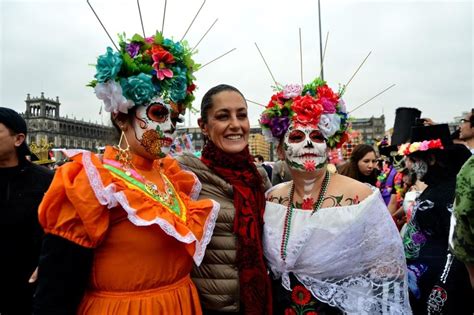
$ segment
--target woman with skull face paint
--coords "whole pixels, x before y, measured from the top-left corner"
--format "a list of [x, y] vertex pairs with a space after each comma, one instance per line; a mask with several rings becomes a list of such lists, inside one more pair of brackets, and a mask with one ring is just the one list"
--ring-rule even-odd
[[380, 195], [379, 191], [345, 176], [330, 173], [326, 170], [327, 150], [341, 145], [346, 140], [347, 114], [340, 94], [332, 91], [323, 80], [318, 78], [303, 87], [298, 85], [288, 85], [272, 97], [260, 119], [264, 135], [278, 144], [278, 155], [288, 163], [293, 180], [274, 187], [266, 192], [267, 202], [264, 217], [264, 252], [274, 280], [274, 314], [307, 314], [312, 312], [320, 314], [411, 314], [408, 300], [405, 263], [402, 244], [397, 230]]
[[422, 181], [428, 186], [415, 200], [410, 220], [407, 224], [403, 239], [409, 274], [410, 301], [415, 314], [473, 314], [473, 306], [469, 278], [464, 265], [448, 252], [448, 239], [450, 227], [451, 210], [454, 200], [456, 175], [462, 165], [470, 156], [470, 151], [460, 144], [452, 144], [447, 124], [428, 126], [418, 126], [412, 127], [411, 139], [412, 143], [407, 143], [400, 146], [398, 153], [405, 156], [407, 166], [416, 174], [417, 179]]
[[135, 35], [130, 43], [120, 39], [121, 52], [113, 53], [111, 48], [98, 59], [96, 79], [91, 83], [98, 97], [104, 101], [106, 110], [111, 112], [112, 121], [121, 133], [119, 145], [106, 147], [103, 157], [81, 150], [65, 151], [72, 161], [59, 168], [39, 210], [39, 219], [46, 233], [39, 264], [38, 287], [35, 298], [34, 314], [202, 314], [198, 294], [190, 276], [193, 263], [200, 264], [214, 228], [219, 206], [209, 199], [196, 201], [200, 184], [194, 175], [181, 169], [176, 161], [167, 155], [175, 135], [176, 121], [192, 101], [194, 63], [189, 49], [185, 44], [165, 39], [158, 32], [156, 36], [145, 38]]

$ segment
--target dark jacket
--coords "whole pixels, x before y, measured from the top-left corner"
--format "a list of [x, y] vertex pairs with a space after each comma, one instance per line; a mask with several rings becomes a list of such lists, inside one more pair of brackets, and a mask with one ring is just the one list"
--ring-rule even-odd
[[[185, 154], [176, 158], [183, 168], [192, 171], [198, 178], [202, 185], [198, 199], [212, 199], [220, 203], [220, 209], [213, 234], [200, 267], [194, 266], [191, 275], [200, 295], [200, 299], [204, 314], [237, 313], [241, 312], [239, 292], [239, 275], [236, 264], [237, 239], [233, 232], [235, 213], [233, 187], [222, 178], [217, 175], [194, 155]], [[265, 190], [270, 188], [271, 184], [263, 167], [256, 166], [264, 182]]]
[[0, 261], [0, 314], [31, 314], [31, 301], [34, 287], [28, 283], [29, 278], [37, 266], [41, 243], [41, 238], [43, 233], [38, 221], [38, 207], [53, 178], [54, 173], [46, 168], [31, 163], [25, 160], [15, 167], [5, 168], [0, 168], [0, 249], [2, 253]]

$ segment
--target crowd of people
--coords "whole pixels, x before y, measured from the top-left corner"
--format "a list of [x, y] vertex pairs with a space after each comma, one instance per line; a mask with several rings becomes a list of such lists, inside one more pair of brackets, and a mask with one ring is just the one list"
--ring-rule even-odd
[[376, 146], [357, 144], [348, 161], [340, 165], [329, 164], [329, 151], [339, 148], [349, 139], [350, 122], [342, 92], [335, 92], [320, 77], [305, 85], [289, 84], [278, 88], [259, 117], [263, 135], [274, 144], [279, 159], [271, 167], [258, 155], [251, 155], [249, 145], [250, 126], [246, 99], [237, 88], [223, 83], [209, 89], [202, 99], [198, 123], [205, 142], [200, 158], [193, 154], [169, 155], [177, 124], [194, 99], [193, 52], [186, 44], [166, 39], [159, 32], [151, 37], [134, 36], [130, 41], [121, 36], [118, 53], [109, 48], [97, 61], [95, 79], [89, 84], [104, 103], [118, 134], [116, 143], [110, 143], [101, 155], [83, 150], [64, 151], [69, 160], [54, 171], [28, 161], [31, 154], [26, 143], [27, 127], [22, 117], [11, 109], [0, 107], [0, 240], [4, 255], [0, 261], [0, 314], [304, 314], [473, 314], [474, 277], [474, 111], [461, 118], [457, 135], [451, 135], [448, 125], [421, 118], [421, 112], [413, 108], [397, 108], [393, 135]]

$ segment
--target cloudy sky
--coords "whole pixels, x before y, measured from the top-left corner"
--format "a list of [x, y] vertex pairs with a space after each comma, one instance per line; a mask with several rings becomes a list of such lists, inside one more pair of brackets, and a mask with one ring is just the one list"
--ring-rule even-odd
[[[425, 117], [430, 117], [437, 121], [448, 121], [473, 106], [473, 17], [474, 9], [472, 1], [378, 0], [321, 0], [323, 41], [329, 31], [325, 62], [325, 78], [336, 90], [339, 84], [345, 84], [368, 53], [372, 51], [371, 56], [350, 84], [344, 97], [349, 109], [356, 107], [392, 84], [396, 86], [353, 113], [354, 117], [386, 116], [387, 129], [393, 126], [395, 108], [402, 106], [419, 107]], [[42, 91], [48, 97], [61, 99], [61, 115], [105, 123], [108, 119], [99, 115], [100, 101], [96, 99], [92, 89], [85, 86], [93, 77], [96, 58], [112, 45], [85, 0], [0, 0], [0, 60], [0, 85], [1, 105], [23, 112], [27, 93], [38, 97]], [[320, 72], [317, 0], [239, 0], [208, 0], [186, 37], [193, 47], [217, 17], [219, 21], [200, 44], [194, 60], [203, 64], [235, 47], [236, 51], [196, 72], [198, 89], [194, 106], [198, 108], [203, 94], [211, 87], [220, 83], [227, 83], [238, 87], [249, 100], [266, 104], [272, 93], [273, 82], [254, 44], [258, 44], [278, 83], [301, 83], [298, 28], [302, 30], [303, 64], [303, 80], [308, 83]], [[141, 31], [136, 0], [90, 0], [111, 35], [123, 32], [130, 36]], [[194, 0], [168, 0], [164, 30], [165, 36], [181, 39], [202, 2]], [[152, 35], [162, 24], [164, 0], [140, 0], [146, 35]], [[252, 125], [256, 125], [262, 108], [257, 105], [249, 104]], [[191, 115], [191, 125], [196, 125], [196, 115]]]

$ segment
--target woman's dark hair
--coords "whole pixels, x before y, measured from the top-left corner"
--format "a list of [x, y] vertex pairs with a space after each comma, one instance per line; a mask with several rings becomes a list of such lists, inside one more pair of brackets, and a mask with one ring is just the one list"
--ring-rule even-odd
[[375, 168], [371, 175], [367, 176], [363, 175], [360, 171], [358, 165], [358, 163], [367, 153], [374, 152], [375, 155], [375, 150], [372, 146], [365, 144], [358, 144], [353, 150], [349, 161], [341, 166], [338, 170], [338, 173], [352, 178], [362, 182], [369, 183], [375, 185], [377, 178], [377, 172]]
[[234, 92], [235, 92], [241, 95], [245, 102], [245, 98], [241, 92], [236, 88], [230, 85], [225, 84], [222, 84], [215, 86], [206, 92], [202, 99], [201, 104], [201, 108], [200, 112], [201, 120], [204, 124], [208, 122], [208, 113], [211, 108], [212, 108], [213, 104], [213, 96], [221, 92], [227, 91]]
[[122, 130], [119, 125], [119, 122], [123, 123], [128, 122], [131, 126], [132, 119], [135, 115], [136, 110], [137, 106], [135, 106], [129, 109], [127, 114], [121, 112], [120, 111], [114, 119], [114, 116], [112, 112], [110, 117], [112, 124], [116, 130], [115, 137], [114, 137], [116, 141], [119, 141], [122, 131]]

